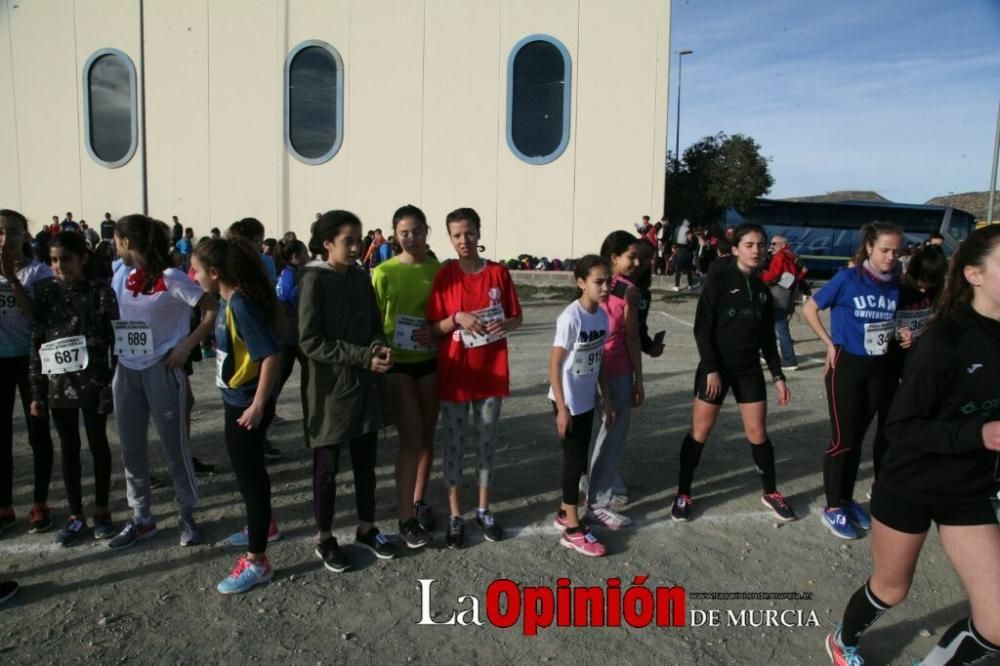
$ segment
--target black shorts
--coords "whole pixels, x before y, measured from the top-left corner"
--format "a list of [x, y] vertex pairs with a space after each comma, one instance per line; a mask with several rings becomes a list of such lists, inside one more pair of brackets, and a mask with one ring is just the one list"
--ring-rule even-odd
[[397, 362], [388, 370], [388, 374], [404, 374], [409, 376], [415, 380], [418, 380], [428, 375], [436, 372], [436, 358], [425, 361], [407, 363]]
[[700, 363], [695, 375], [694, 396], [705, 402], [716, 405], [721, 405], [731, 387], [737, 403], [743, 404], [748, 403], [763, 402], [767, 400], [767, 392], [763, 372], [758, 368], [736, 373], [729, 372], [725, 370], [719, 371], [722, 386], [718, 396], [714, 399], [709, 399], [706, 395], [708, 373]]
[[922, 534], [928, 531], [932, 521], [938, 525], [967, 526], [997, 524], [998, 520], [990, 498], [963, 503], [948, 503], [930, 500], [919, 502], [902, 497], [885, 483], [876, 482], [872, 492], [870, 507], [872, 517], [894, 530], [911, 534]]

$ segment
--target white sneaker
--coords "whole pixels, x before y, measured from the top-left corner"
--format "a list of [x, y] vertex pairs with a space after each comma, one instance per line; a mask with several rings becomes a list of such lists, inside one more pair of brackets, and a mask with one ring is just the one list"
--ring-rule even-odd
[[605, 507], [591, 507], [585, 516], [584, 520], [594, 525], [601, 526], [613, 530], [623, 529], [632, 525], [632, 520], [627, 516]]

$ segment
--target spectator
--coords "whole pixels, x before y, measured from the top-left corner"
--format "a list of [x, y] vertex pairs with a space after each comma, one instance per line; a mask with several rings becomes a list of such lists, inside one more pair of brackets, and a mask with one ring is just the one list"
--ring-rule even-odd
[[96, 248], [101, 239], [97, 232], [90, 228], [85, 221], [81, 220], [80, 224], [80, 228], [91, 249]]
[[944, 239], [941, 233], [937, 232], [931, 232], [928, 237], [925, 243], [925, 246], [935, 245], [936, 246], [942, 246], [944, 243]]
[[59, 226], [60, 231], [71, 231], [79, 233], [80, 232], [80, 228], [79, 224], [72, 219], [73, 216], [71, 212], [67, 212], [66, 217]]
[[182, 268], [186, 273], [189, 268], [191, 256], [194, 248], [194, 233], [192, 228], [187, 228], [184, 233], [184, 236], [177, 242], [175, 246], [182, 259]]
[[115, 223], [110, 213], [106, 212], [104, 215], [104, 219], [101, 223], [100, 228], [100, 234], [101, 240], [109, 241], [113, 241], [115, 227]]
[[674, 253], [673, 259], [673, 263], [675, 278], [675, 285], [672, 291], [681, 291], [680, 280], [682, 272], [687, 275], [687, 285], [686, 289], [690, 290], [692, 286], [695, 254], [699, 246], [699, 242], [695, 237], [693, 231], [687, 230], [684, 237], [683, 242], [677, 244], [677, 248]]
[[790, 248], [785, 237], [778, 235], [772, 237], [770, 245], [771, 257], [770, 262], [760, 278], [769, 286], [774, 304], [774, 327], [781, 358], [781, 366], [784, 371], [797, 371], [797, 360], [789, 328], [789, 320], [795, 308], [797, 286], [805, 276], [807, 270], [801, 266], [798, 258]]
[[213, 239], [217, 239], [221, 238], [221, 234], [219, 229], [215, 227], [213, 227], [210, 231], [210, 238]]
[[172, 218], [173, 223], [171, 236], [172, 244], [176, 247], [177, 243], [183, 238], [184, 230], [182, 226], [179, 222], [178, 216], [174, 215]]

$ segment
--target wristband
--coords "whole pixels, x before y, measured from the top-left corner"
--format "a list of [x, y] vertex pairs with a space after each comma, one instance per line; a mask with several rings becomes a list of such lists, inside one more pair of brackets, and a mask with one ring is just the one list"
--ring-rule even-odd
[[776, 384], [776, 383], [781, 382], [786, 382], [786, 378], [782, 375], [776, 375], [772, 377], [772, 382]]
[[451, 319], [452, 324], [455, 329], [461, 328], [459, 324], [457, 322], [456, 318], [459, 313], [457, 310], [452, 316]]

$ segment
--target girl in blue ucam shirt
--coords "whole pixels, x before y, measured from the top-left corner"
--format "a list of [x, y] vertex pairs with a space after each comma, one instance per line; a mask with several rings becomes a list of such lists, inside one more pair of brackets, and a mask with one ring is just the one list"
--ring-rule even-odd
[[[853, 266], [839, 272], [804, 305], [803, 316], [826, 347], [825, 382], [832, 429], [832, 441], [825, 453], [823, 473], [827, 505], [821, 517], [828, 528], [839, 538], [852, 539], [860, 537], [858, 529], [870, 529], [870, 519], [861, 505], [852, 498], [861, 458], [861, 446], [866, 431], [876, 412], [892, 394], [885, 365], [890, 343], [896, 335], [896, 312], [899, 295], [899, 285], [896, 268], [903, 239], [902, 229], [893, 224], [876, 222], [861, 227], [862, 242], [854, 258]], [[827, 331], [819, 316], [819, 310], [830, 308], [831, 333]], [[903, 344], [908, 345], [909, 335]]]

